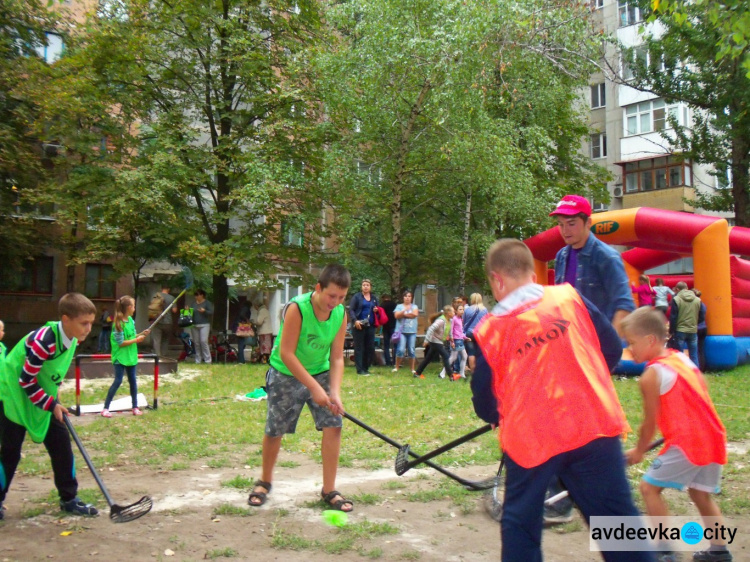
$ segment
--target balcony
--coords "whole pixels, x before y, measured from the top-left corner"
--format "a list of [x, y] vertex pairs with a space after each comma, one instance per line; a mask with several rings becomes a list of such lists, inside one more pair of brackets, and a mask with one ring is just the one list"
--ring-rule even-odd
[[686, 186], [679, 186], [670, 188], [636, 192], [632, 193], [625, 193], [622, 197], [622, 209], [641, 207], [649, 207], [675, 211], [690, 212], [694, 212], [694, 208], [683, 201], [683, 198], [693, 201], [695, 194], [695, 188]]

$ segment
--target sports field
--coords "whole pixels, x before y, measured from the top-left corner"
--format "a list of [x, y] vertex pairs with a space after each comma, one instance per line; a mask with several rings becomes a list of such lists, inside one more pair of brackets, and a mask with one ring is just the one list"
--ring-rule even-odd
[[[72, 420], [116, 503], [126, 505], [148, 494], [155, 502], [151, 513], [131, 523], [113, 524], [107, 516], [107, 505], [79, 454], [76, 458], [82, 497], [97, 504], [104, 514], [92, 520], [61, 516], [44, 447], [27, 443], [23, 460], [6, 501], [5, 521], [0, 524], [0, 560], [106, 559], [111, 560], [198, 560], [224, 558], [264, 560], [324, 560], [336, 553], [346, 560], [497, 560], [499, 556], [499, 527], [485, 512], [482, 492], [470, 492], [430, 468], [414, 469], [399, 478], [393, 469], [397, 449], [351, 423], [345, 423], [337, 488], [356, 502], [346, 527], [327, 526], [322, 517], [319, 436], [305, 412], [295, 435], [285, 438], [268, 504], [259, 509], [247, 506], [248, 489], [260, 473], [260, 444], [265, 416], [265, 402], [240, 401], [236, 398], [264, 384], [262, 366], [181, 365], [179, 374], [161, 379], [158, 408], [138, 418], [123, 412], [108, 420], [94, 415]], [[416, 452], [426, 452], [484, 425], [472, 413], [468, 384], [437, 379], [437, 363], [426, 372], [426, 380], [414, 380], [405, 369], [397, 375], [384, 368], [374, 368], [372, 377], [358, 377], [347, 367], [342, 397], [348, 412], [399, 443], [409, 443]], [[750, 400], [746, 389], [750, 370], [741, 368], [723, 375], [707, 377], [711, 393], [730, 438], [730, 463], [725, 469], [720, 505], [727, 518], [740, 529], [732, 549], [736, 560], [750, 559]], [[466, 479], [481, 480], [493, 476], [499, 459], [496, 437], [492, 431], [433, 460]], [[600, 560], [588, 550], [588, 537], [581, 519], [544, 533], [545, 561]], [[633, 379], [615, 382], [632, 427], [638, 427], [641, 397]], [[84, 383], [83, 403], [102, 402], [109, 380]], [[668, 493], [673, 513], [696, 515], [685, 494]], [[139, 375], [139, 389], [151, 400], [153, 378]], [[63, 403], [73, 404], [73, 385], [67, 381], [62, 393]], [[646, 464], [629, 469], [634, 486]]]

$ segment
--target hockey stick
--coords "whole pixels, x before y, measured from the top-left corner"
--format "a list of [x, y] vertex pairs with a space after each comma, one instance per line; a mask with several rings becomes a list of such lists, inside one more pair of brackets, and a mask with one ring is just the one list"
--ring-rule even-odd
[[409, 462], [409, 456], [411, 452], [408, 443], [399, 448], [395, 463], [395, 468], [396, 474], [400, 476], [415, 466], [423, 463], [457, 446], [473, 439], [491, 430], [493, 425], [488, 424], [471, 432], [413, 460]]
[[[187, 266], [183, 266], [182, 270], [185, 280], [185, 284], [184, 288], [173, 301], [173, 303], [177, 302], [193, 285], [194, 278], [191, 271]], [[156, 324], [171, 310], [172, 306], [168, 305], [165, 308], [149, 326], [146, 331], [150, 331], [153, 327]]]
[[[564, 490], [546, 499], [544, 503], [545, 506], [550, 506], [564, 498], [569, 496], [569, 490]], [[647, 452], [659, 447], [664, 444], [664, 438], [660, 438], [652, 442], [646, 450]]]
[[[454, 480], [468, 489], [477, 491], [489, 489], [495, 484], [495, 477], [481, 481], [473, 481], [465, 479], [449, 471], [430, 461], [424, 463], [444, 475]], [[387, 443], [398, 449], [402, 448], [401, 444], [381, 433], [348, 413], [343, 413], [344, 417]], [[418, 457], [416, 453], [409, 451], [409, 456]]]
[[68, 430], [73, 438], [95, 480], [103, 494], [110, 508], [110, 518], [113, 522], [118, 523], [130, 522], [148, 513], [151, 509], [153, 505], [152, 499], [148, 496], [144, 496], [138, 501], [132, 504], [125, 506], [120, 506], [114, 503], [103, 481], [95, 468], [78, 435], [67, 415], [63, 413], [63, 417]]
[[[485, 508], [492, 519], [499, 522], [502, 515], [502, 501], [498, 496], [498, 490], [502, 481], [501, 474], [505, 461], [505, 456], [504, 454], [496, 478], [496, 482], [491, 493], [487, 494], [485, 504]], [[564, 490], [546, 499], [544, 502], [545, 507], [552, 505], [569, 495], [568, 490]], [[658, 447], [664, 443], [664, 438], [652, 442], [647, 450], [650, 451]]]

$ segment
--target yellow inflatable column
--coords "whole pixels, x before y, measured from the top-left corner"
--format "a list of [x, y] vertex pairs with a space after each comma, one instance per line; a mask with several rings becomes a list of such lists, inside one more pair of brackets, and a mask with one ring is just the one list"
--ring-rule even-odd
[[706, 306], [707, 334], [715, 336], [724, 335], [732, 335], [731, 285], [729, 255], [729, 229], [727, 221], [723, 219], [712, 223], [697, 235], [693, 241], [694, 279], [694, 284], [702, 293], [702, 300]]
[[537, 278], [537, 283], [544, 285], [548, 285], [548, 275], [549, 269], [546, 261], [534, 259], [534, 265], [535, 271]]

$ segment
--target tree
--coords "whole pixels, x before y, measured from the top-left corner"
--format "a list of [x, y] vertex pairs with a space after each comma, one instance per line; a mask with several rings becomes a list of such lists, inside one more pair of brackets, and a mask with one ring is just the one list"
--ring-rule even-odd
[[[731, 171], [731, 190], [719, 190], [715, 193], [697, 194], [696, 205], [704, 209], [720, 211], [734, 211], [737, 226], [750, 226], [750, 199], [748, 174], [750, 167], [750, 81], [740, 56], [727, 56], [723, 44], [723, 27], [717, 24], [715, 6], [710, 2], [685, 3], [678, 11], [668, 10], [658, 12], [659, 33], [644, 32], [644, 45], [649, 54], [647, 58], [637, 56], [633, 49], [625, 50], [635, 78], [628, 85], [664, 98], [667, 102], [682, 101], [693, 109], [693, 124], [682, 124], [672, 115], [669, 121], [674, 134], [663, 133], [675, 149], [696, 163], [714, 165], [717, 175], [727, 178], [727, 171]], [[644, 1], [644, 10], [649, 5]]]
[[748, 40], [750, 40], [750, 3], [746, 0], [725, 0], [718, 2], [707, 0], [651, 0], [652, 15], [648, 21], [656, 21], [664, 16], [670, 18], [675, 25], [690, 27], [698, 23], [692, 18], [693, 10], [701, 10], [706, 16], [700, 23], [704, 25], [708, 25], [717, 33], [716, 52], [717, 60], [732, 59], [740, 62], [750, 78], [750, 53], [748, 49]]
[[37, 54], [37, 49], [46, 45], [45, 31], [55, 26], [55, 15], [47, 11], [39, 0], [0, 0], [0, 218], [0, 252], [4, 269], [20, 267], [24, 259], [38, 254], [46, 240], [45, 231], [47, 227], [37, 219], [31, 196], [47, 175], [44, 165], [42, 145], [32, 126], [38, 119], [39, 107], [24, 86], [29, 79], [44, 73], [44, 63]]
[[[320, 201], [306, 187], [318, 167], [318, 143], [303, 80], [304, 47], [315, 40], [320, 28], [317, 2], [223, 0], [208, 2], [122, 0], [103, 3], [73, 55], [87, 72], [92, 88], [105, 94], [126, 150], [117, 166], [109, 166], [113, 179], [108, 197], [90, 193], [87, 214], [112, 227], [110, 232], [100, 231], [109, 251], [122, 251], [115, 242], [140, 242], [140, 249], [131, 256], [149, 257], [149, 249], [170, 248], [172, 259], [189, 262], [211, 273], [216, 327], [225, 326], [228, 276], [242, 283], [266, 278], [276, 273], [279, 263], [286, 268], [305, 269], [316, 254], [315, 240], [319, 240]], [[122, 208], [110, 209], [116, 191], [125, 199]], [[292, 243], [284, 244], [280, 238], [291, 229], [305, 237], [287, 236]]]
[[586, 24], [589, 12], [570, 2], [467, 2], [448, 0], [435, 2], [374, 0], [338, 3], [326, 14], [341, 42], [317, 56], [317, 82], [336, 136], [330, 149], [327, 183], [351, 196], [336, 207], [344, 257], [353, 263], [363, 259], [390, 279], [391, 291], [431, 279], [450, 286], [482, 282], [483, 251], [497, 235], [519, 236], [536, 231], [562, 192], [576, 186], [576, 191], [603, 195], [604, 172], [591, 166], [579, 152], [581, 137], [587, 133], [576, 89], [584, 86], [598, 48]]

